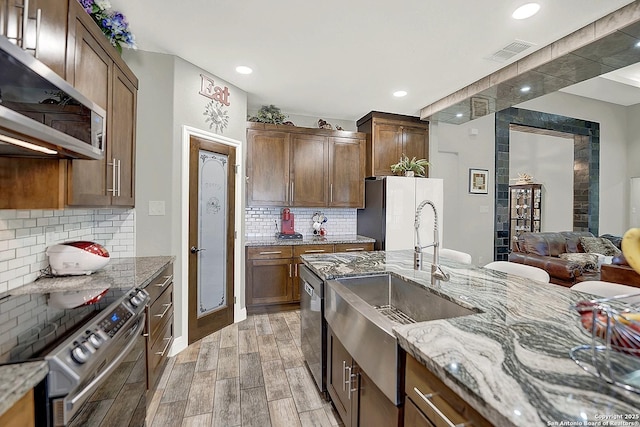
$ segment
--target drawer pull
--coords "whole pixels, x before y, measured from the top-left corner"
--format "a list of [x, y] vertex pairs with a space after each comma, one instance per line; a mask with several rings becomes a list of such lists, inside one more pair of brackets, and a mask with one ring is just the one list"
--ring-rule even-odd
[[155, 317], [163, 318], [167, 313], [169, 311], [173, 304], [172, 302], [164, 304], [163, 303], [163, 307], [165, 307], [164, 311], [160, 314], [155, 315]]
[[426, 395], [421, 392], [417, 387], [414, 387], [414, 391], [436, 414], [438, 416], [445, 422], [448, 427], [464, 427], [467, 423], [455, 424], [444, 414], [440, 410], [430, 399], [435, 395], [432, 393]]
[[278, 254], [282, 254], [282, 251], [266, 251], [258, 253], [261, 255], [267, 255]]
[[364, 247], [360, 247], [356, 248], [346, 248], [345, 250], [346, 252], [355, 251], [363, 251], [365, 250]]
[[305, 250], [305, 253], [323, 253], [327, 251], [324, 249], [308, 249], [310, 250]]
[[161, 352], [156, 352], [156, 355], [163, 357], [164, 355], [171, 343], [172, 338], [171, 337], [168, 337], [163, 339], [163, 340], [168, 342], [167, 343]]
[[160, 284], [160, 283], [155, 284], [155, 286], [163, 288], [164, 287], [169, 283], [170, 283], [173, 277], [173, 275], [169, 275], [167, 276], [163, 276], [165, 277], [165, 281], [164, 282]]

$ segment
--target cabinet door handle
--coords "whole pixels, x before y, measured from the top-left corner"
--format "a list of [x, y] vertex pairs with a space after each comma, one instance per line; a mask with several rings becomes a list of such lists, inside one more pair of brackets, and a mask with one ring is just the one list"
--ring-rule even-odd
[[112, 193], [112, 196], [116, 196], [117, 189], [116, 176], [116, 167], [117, 169], [116, 162], [116, 158], [113, 158], [113, 160], [111, 163], [107, 163], [107, 165], [112, 167], [112, 189], [107, 189], [107, 191]]
[[163, 341], [167, 341], [167, 343], [161, 352], [156, 352], [156, 355], [163, 356], [170, 345], [171, 343], [171, 337], [166, 337], [168, 338], [164, 338]]
[[330, 203], [334, 202], [333, 201], [333, 185], [331, 182], [330, 187]]
[[22, 26], [21, 42], [20, 44], [22, 48], [22, 49], [26, 49], [26, 37], [27, 29], [29, 18], [28, 19], [29, 9], [29, 0], [24, 0], [23, 3]]
[[342, 376], [342, 386], [344, 392], [346, 389], [346, 377], [345, 373], [347, 368], [346, 365], [346, 361], [343, 360], [342, 365], [343, 365]]
[[363, 251], [365, 250], [364, 247], [359, 247], [355, 248], [347, 248], [346, 247], [345, 252], [356, 251]]
[[164, 311], [160, 314], [155, 315], [155, 317], [163, 318], [167, 313], [169, 311], [173, 304], [172, 302], [164, 304], [163, 303], [163, 307], [165, 307]]
[[164, 287], [172, 280], [173, 276], [174, 275], [170, 275], [166, 276], [163, 277], [165, 277], [165, 281], [162, 283], [155, 284], [155, 286], [163, 288]]
[[294, 277], [298, 277], [298, 265], [297, 262], [294, 266]]
[[34, 50], [34, 56], [35, 58], [39, 58], [39, 45], [40, 35], [42, 16], [42, 9], [38, 8], [36, 11], [35, 25], [36, 35]]
[[358, 374], [354, 374], [353, 371], [353, 366], [347, 366], [348, 374], [348, 378], [346, 382], [348, 387], [348, 399], [351, 400], [351, 396], [352, 392], [356, 392], [357, 390], [357, 385], [356, 387], [352, 387], [353, 380], [357, 378]]
[[465, 423], [455, 425], [445, 414], [443, 414], [440, 410], [430, 399], [435, 395], [432, 393], [426, 395], [421, 392], [417, 387], [414, 387], [414, 390], [423, 401], [435, 412], [437, 416], [441, 418], [444, 423], [449, 427], [463, 427], [467, 424]]
[[117, 161], [117, 167], [118, 171], [117, 178], [117, 196], [120, 197], [121, 195], [121, 161], [119, 158]]
[[292, 204], [294, 201], [294, 181], [291, 181], [291, 185], [290, 187], [291, 191], [291, 195], [290, 200]]
[[309, 250], [305, 250], [305, 253], [323, 253], [327, 251], [324, 249], [311, 249]]
[[293, 265], [289, 264], [289, 276], [291, 279], [292, 275], [292, 266]]
[[258, 254], [263, 255], [280, 254], [283, 252], [281, 251], [263, 251], [265, 252], [261, 252]]

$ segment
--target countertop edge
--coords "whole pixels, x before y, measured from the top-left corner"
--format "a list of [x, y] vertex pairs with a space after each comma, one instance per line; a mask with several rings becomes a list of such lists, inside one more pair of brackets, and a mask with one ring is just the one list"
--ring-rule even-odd
[[274, 237], [247, 237], [245, 241], [245, 247], [276, 246], [318, 245], [345, 244], [371, 243], [375, 243], [375, 239], [369, 237], [357, 235], [337, 235], [321, 239], [311, 238], [307, 237], [302, 239], [278, 239]]
[[33, 388], [45, 378], [49, 372], [47, 361], [36, 361], [24, 363], [0, 366], [0, 378], [2, 378], [2, 383], [0, 386], [0, 416], [8, 410], [31, 389]]

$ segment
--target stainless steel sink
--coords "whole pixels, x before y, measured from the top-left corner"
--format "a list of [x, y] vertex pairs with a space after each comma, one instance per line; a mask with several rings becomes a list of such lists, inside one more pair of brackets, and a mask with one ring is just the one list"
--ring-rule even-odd
[[418, 284], [405, 280], [392, 274], [352, 277], [327, 281], [325, 288], [325, 317], [329, 326], [361, 368], [376, 384], [385, 395], [396, 405], [400, 404], [398, 349], [397, 342], [392, 330], [394, 325], [464, 316], [481, 312], [471, 307], [466, 307], [449, 300]]

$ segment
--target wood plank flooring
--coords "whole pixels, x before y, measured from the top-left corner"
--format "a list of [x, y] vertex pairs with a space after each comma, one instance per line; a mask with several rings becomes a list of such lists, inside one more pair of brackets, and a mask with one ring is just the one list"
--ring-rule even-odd
[[273, 314], [251, 315], [242, 322], [227, 327], [191, 345], [177, 356], [170, 358], [151, 400], [147, 414], [147, 425], [154, 427], [200, 427], [219, 426], [264, 427], [317, 426], [326, 427], [343, 425], [330, 402], [323, 400], [304, 362], [301, 350], [300, 335], [300, 315], [299, 310]]

